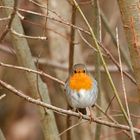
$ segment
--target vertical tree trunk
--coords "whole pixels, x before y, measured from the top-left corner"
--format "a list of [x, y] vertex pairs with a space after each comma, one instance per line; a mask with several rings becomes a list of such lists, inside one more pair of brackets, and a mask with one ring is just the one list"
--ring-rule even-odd
[[[16, 51], [16, 53], [19, 64], [25, 67], [27, 67], [31, 69], [36, 69], [28, 44], [27, 40], [24, 38], [20, 38], [12, 34], [11, 33], [12, 39], [12, 43]], [[45, 109], [40, 107], [39, 110], [40, 115], [42, 122], [41, 121], [42, 125], [43, 132], [45, 139], [46, 140], [55, 140], [55, 139], [59, 140], [57, 127], [56, 125], [54, 116], [52, 111], [50, 110], [46, 110], [47, 114], [45, 114]], [[27, 79], [29, 86], [30, 92], [32, 97], [38, 98], [39, 96], [37, 86], [38, 84], [39, 91], [41, 95], [42, 100], [47, 103], [50, 103], [50, 100], [47, 87], [42, 81], [40, 77], [38, 78], [38, 82], [37, 84], [37, 79], [35, 74], [29, 73], [26, 72], [25, 75]], [[15, 30], [17, 32], [21, 34], [24, 34], [23, 28], [20, 20], [18, 16], [15, 16], [14, 20], [13, 20], [11, 28]], [[9, 7], [13, 7], [14, 3], [14, 0], [1, 0], [2, 4]], [[7, 9], [5, 11], [7, 15], [11, 14], [11, 10]]]
[[138, 91], [140, 94], [140, 41], [140, 15], [139, 0], [118, 0], [119, 5], [121, 13], [123, 23], [125, 32], [129, 47], [131, 59], [131, 61], [134, 72], [137, 84]]

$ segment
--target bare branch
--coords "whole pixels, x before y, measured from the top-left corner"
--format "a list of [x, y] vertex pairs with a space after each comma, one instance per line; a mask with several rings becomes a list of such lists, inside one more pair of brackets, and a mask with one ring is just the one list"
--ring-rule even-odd
[[[50, 109], [57, 113], [60, 113], [73, 116], [76, 117], [82, 117], [82, 119], [86, 120], [91, 121], [91, 119], [90, 116], [84, 115], [74, 112], [70, 110], [67, 110], [59, 108], [49, 104], [43, 102], [32, 98], [28, 96], [25, 94], [23, 94], [23, 92], [18, 90], [12, 86], [8, 84], [1, 80], [0, 81], [0, 85], [5, 88], [12, 92], [18, 96], [22, 98], [31, 103], [44, 107], [48, 109]], [[113, 123], [106, 121], [95, 118], [94, 117], [94, 121], [93, 119], [92, 121], [97, 123], [100, 124], [104, 125], [109, 127], [116, 128], [124, 130], [130, 131], [130, 130], [129, 126], [120, 124]], [[134, 132], [138, 134], [140, 134], [140, 129], [136, 128], [134, 128]]]
[[24, 70], [25, 71], [34, 73], [38, 74], [42, 76], [44, 76], [59, 83], [63, 85], [66, 84], [64, 82], [54, 77], [49, 75], [50, 74], [46, 74], [46, 73], [42, 71], [38, 71], [31, 69], [19, 66], [12, 65], [8, 64], [3, 64], [5, 63], [0, 62], [0, 66], [12, 68], [20, 70]]
[[36, 37], [38, 36], [34, 37], [36, 36], [29, 36], [18, 33], [13, 29], [12, 28], [10, 29], [11, 33], [19, 37], [24, 38], [30, 39], [43, 40], [47, 40], [47, 37], [43, 36], [42, 37], [40, 36]]

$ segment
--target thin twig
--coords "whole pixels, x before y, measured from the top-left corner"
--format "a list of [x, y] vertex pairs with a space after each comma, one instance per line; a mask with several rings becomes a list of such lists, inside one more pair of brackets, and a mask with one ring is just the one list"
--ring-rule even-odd
[[7, 17], [1, 18], [0, 17], [0, 21], [3, 21], [11, 19], [10, 18], [10, 16]]
[[78, 30], [78, 32], [82, 40], [91, 48], [93, 49], [91, 50], [95, 50], [93, 51], [97, 52], [97, 50], [95, 47], [94, 48], [92, 44], [91, 44], [85, 39], [80, 30]]
[[[50, 30], [48, 31], [54, 32], [54, 33], [59, 35], [68, 41], [69, 41], [69, 38], [68, 38], [61, 33], [58, 32], [53, 29], [46, 27], [45, 31], [46, 30]], [[35, 23], [26, 19], [25, 17], [23, 20], [23, 22], [25, 22], [30, 24], [32, 25], [30, 26], [35, 25], [39, 27], [42, 28], [42, 24], [38, 23]]]
[[127, 113], [130, 127], [131, 132], [132, 136], [132, 139], [135, 140], [136, 140], [134, 132], [134, 130], [132, 122], [130, 115], [130, 111], [129, 110], [127, 98], [125, 85], [124, 80], [122, 69], [122, 64], [120, 52], [119, 40], [118, 35], [118, 28], [116, 28], [116, 39], [117, 37], [116, 41], [117, 39], [118, 53], [120, 66], [121, 76], [122, 87], [124, 95], [124, 97], [126, 108]]
[[86, 120], [87, 121], [82, 121], [75, 124], [66, 129], [62, 132], [58, 135], [60, 136], [62, 135], [73, 128], [86, 122], [88, 121]]
[[[95, 104], [95, 105], [97, 108], [99, 110], [110, 120], [115, 123], [118, 124], [118, 122], [113, 118], [114, 117], [110, 115], [105, 111], [103, 111], [103, 110], [99, 105]], [[129, 132], [127, 132], [124, 130], [123, 130], [126, 135], [130, 138], [132, 137], [127, 133]], [[121, 116], [123, 116], [122, 113]], [[101, 120], [101, 117], [100, 118]]]
[[1, 100], [7, 95], [5, 94], [4, 94], [0, 96], [0, 100]]
[[45, 36], [31, 36], [25, 35], [18, 33], [13, 29], [11, 28], [10, 30], [12, 34], [13, 34], [21, 38], [33, 39], [38, 40], [47, 40], [47, 37]]
[[[103, 22], [103, 23], [105, 26], [106, 30], [110, 35], [113, 42], [116, 48], [117, 48], [117, 43], [116, 38], [112, 31], [111, 30], [110, 26], [109, 28], [109, 23], [102, 10], [101, 9], [100, 15], [101, 13], [101, 18]], [[121, 46], [120, 49], [122, 55], [126, 63], [126, 64], [129, 68], [131, 72], [133, 71], [132, 68], [130, 61], [128, 59], [127, 55], [126, 55], [124, 50], [122, 49], [125, 47]]]
[[[111, 54], [109, 50], [104, 47], [103, 44], [102, 45], [99, 41], [98, 43], [101, 47], [106, 53], [108, 56], [117, 67], [120, 72], [120, 68], [121, 69], [119, 64], [112, 54]], [[127, 72], [125, 72], [124, 70], [122, 71], [124, 75], [128, 77], [135, 85], [136, 83], [136, 82], [134, 78]]]
[[108, 109], [110, 108], [111, 104], [115, 98], [116, 96], [114, 94], [110, 101], [107, 107], [105, 112], [107, 113]]
[[24, 70], [25, 71], [34, 73], [38, 74], [42, 76], [44, 76], [52, 80], [61, 84], [61, 85], [65, 85], [66, 84], [62, 81], [48, 74], [47, 74], [44, 72], [40, 70], [41, 71], [38, 71], [27, 68], [19, 66], [18, 66], [7, 64], [0, 62], [0, 66], [12, 68], [20, 70]]
[[37, 6], [39, 6], [39, 8], [42, 8], [48, 11], [46, 12], [49, 13], [50, 12], [54, 14], [61, 19], [64, 20], [61, 15], [60, 15], [56, 12], [53, 10], [48, 8], [48, 1], [45, 3], [47, 3], [47, 7], [33, 0], [28, 0]]

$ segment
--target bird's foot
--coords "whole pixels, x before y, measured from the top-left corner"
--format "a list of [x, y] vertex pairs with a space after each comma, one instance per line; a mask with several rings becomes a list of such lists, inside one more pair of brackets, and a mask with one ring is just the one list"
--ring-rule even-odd
[[88, 107], [89, 111], [89, 115], [88, 115], [90, 118], [89, 123], [90, 121], [90, 125], [92, 121], [93, 123], [94, 119], [92, 111], [92, 107]]
[[82, 119], [83, 114], [77, 109], [77, 111], [79, 114], [79, 123]]

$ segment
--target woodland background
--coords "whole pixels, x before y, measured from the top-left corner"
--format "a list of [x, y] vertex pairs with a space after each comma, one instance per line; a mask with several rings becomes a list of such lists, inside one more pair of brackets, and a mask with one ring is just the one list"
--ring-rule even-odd
[[[140, 120], [140, 111], [139, 107], [140, 103], [140, 17], [140, 0], [76, 0], [0, 0], [0, 86], [0, 140], [61, 140], [110, 140], [119, 140], [140, 139]], [[64, 88], [64, 83], [68, 76], [71, 68], [74, 63], [84, 63], [98, 82], [99, 94], [97, 104], [93, 109], [95, 120], [90, 125], [88, 116], [83, 116], [83, 120], [79, 122], [78, 113], [68, 111]], [[40, 101], [47, 103], [43, 105]]]

